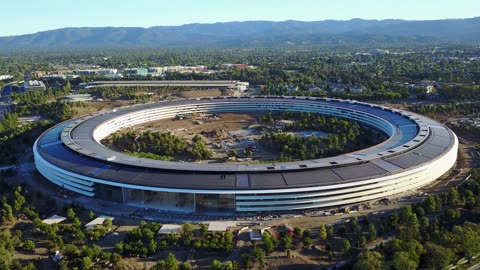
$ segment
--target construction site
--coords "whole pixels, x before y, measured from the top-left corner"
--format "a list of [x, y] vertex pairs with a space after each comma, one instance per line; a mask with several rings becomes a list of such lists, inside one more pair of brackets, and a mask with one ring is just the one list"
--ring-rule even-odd
[[221, 114], [188, 114], [178, 115], [174, 118], [150, 122], [146, 125], [133, 126], [132, 129], [136, 132], [143, 132], [147, 130], [154, 132], [169, 132], [176, 136], [184, 139], [189, 143], [196, 134], [200, 135], [204, 143], [213, 153], [212, 159], [201, 162], [254, 162], [260, 160], [272, 160], [278, 158], [277, 153], [273, 153], [268, 149], [262, 146], [259, 142], [263, 134], [275, 131], [281, 131], [284, 125], [278, 123], [268, 124], [263, 123], [259, 124], [257, 120], [261, 114], [250, 114], [225, 113]]

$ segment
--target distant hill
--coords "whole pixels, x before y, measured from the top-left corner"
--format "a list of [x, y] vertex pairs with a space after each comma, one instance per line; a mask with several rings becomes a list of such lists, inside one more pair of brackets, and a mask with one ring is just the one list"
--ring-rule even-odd
[[147, 28], [131, 27], [92, 27], [66, 28], [40, 32], [33, 34], [16, 36], [0, 37], [0, 48], [78, 48], [101, 47], [105, 48], [124, 47], [269, 47], [277, 47], [297, 45], [323, 45], [327, 46], [348, 45], [363, 45], [372, 46], [385, 44], [450, 43], [480, 43], [480, 17], [466, 19], [456, 19], [421, 21], [391, 20], [372, 20], [354, 19], [346, 21], [330, 20], [310, 22], [294, 21], [285, 21], [281, 22], [263, 21], [234, 22], [205, 24], [190, 24], [179, 26], [159, 26]]

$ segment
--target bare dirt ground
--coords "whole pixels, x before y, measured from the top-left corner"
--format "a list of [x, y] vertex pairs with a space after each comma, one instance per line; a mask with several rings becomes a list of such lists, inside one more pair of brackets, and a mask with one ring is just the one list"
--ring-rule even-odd
[[[210, 115], [199, 115], [189, 119], [165, 119], [134, 126], [124, 131], [137, 131], [142, 132], [148, 130], [156, 132], [169, 132], [190, 142], [196, 133], [201, 136], [206, 146], [214, 153], [212, 158], [202, 162], [224, 162], [229, 152], [234, 149], [241, 155], [245, 148], [254, 145], [253, 159], [270, 160], [278, 158], [278, 154], [270, 151], [257, 142], [261, 139], [262, 132], [271, 128], [270, 125], [258, 124], [257, 119], [261, 114], [225, 113], [216, 115], [216, 119]], [[107, 145], [111, 137], [107, 137], [105, 141]]]
[[23, 239], [28, 240], [33, 240], [36, 246], [33, 251], [26, 251], [20, 248], [18, 248], [15, 250], [13, 258], [18, 260], [22, 263], [26, 263], [35, 261], [45, 268], [42, 269], [48, 269], [55, 266], [50, 259], [50, 253], [46, 241], [40, 240], [35, 236], [33, 235], [32, 231], [26, 229], [32, 226], [30, 221], [24, 219], [20, 219], [15, 222], [14, 226], [10, 225], [6, 227], [12, 230], [12, 234], [14, 230], [18, 230], [22, 231], [22, 235]]
[[216, 97], [227, 94], [226, 92], [223, 92], [217, 89], [213, 89], [209, 90], [197, 90], [183, 91], [174, 95], [182, 98], [191, 98], [210, 97]]
[[179, 262], [183, 262], [187, 254], [187, 251], [181, 250], [167, 249], [169, 250], [162, 250], [157, 252], [153, 255], [149, 257], [145, 258], [131, 257], [124, 257], [123, 260], [130, 268], [127, 269], [149, 269], [153, 267], [159, 260], [165, 259], [168, 255], [169, 253], [173, 253]]
[[324, 265], [319, 265], [317, 261], [311, 258], [311, 256], [305, 255], [302, 250], [292, 250], [289, 258], [285, 252], [274, 252], [268, 256], [265, 260], [266, 265], [266, 269], [296, 270], [319, 269], [323, 269]]
[[115, 101], [93, 102], [88, 102], [84, 104], [88, 105], [84, 108], [85, 107], [74, 107], [77, 112], [74, 117], [78, 117], [80, 116], [98, 112], [115, 108], [135, 104], [135, 101], [117, 100]]

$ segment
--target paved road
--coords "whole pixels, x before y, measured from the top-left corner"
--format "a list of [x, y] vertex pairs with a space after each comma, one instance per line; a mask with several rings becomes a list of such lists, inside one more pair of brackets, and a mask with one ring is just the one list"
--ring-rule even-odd
[[0, 167], [0, 171], [5, 171], [11, 169], [13, 170], [17, 168], [16, 167], [15, 165], [10, 165], [12, 166], [2, 166]]
[[474, 265], [467, 269], [468, 270], [480, 270], [480, 262], [478, 263], [475, 265]]
[[5, 111], [10, 111], [10, 104], [0, 101], [0, 119], [3, 119], [3, 115]]
[[23, 163], [18, 166], [19, 168], [19, 169], [18, 173], [23, 176], [26, 174], [36, 170], [35, 163], [33, 162], [29, 162], [27, 163]]

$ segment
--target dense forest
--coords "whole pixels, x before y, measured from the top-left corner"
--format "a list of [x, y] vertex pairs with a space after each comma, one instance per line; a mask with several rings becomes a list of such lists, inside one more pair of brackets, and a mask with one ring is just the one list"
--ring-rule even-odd
[[[290, 112], [278, 112], [274, 113], [269, 113], [259, 118], [260, 122], [265, 122], [270, 123], [281, 120], [287, 120], [292, 121], [286, 123], [283, 131], [279, 132], [267, 133], [262, 136], [261, 143], [272, 149], [280, 153], [279, 161], [286, 161], [313, 159], [334, 156], [343, 153], [365, 148], [381, 141], [382, 136], [375, 135], [371, 129], [363, 128], [355, 121], [343, 119], [312, 113]], [[312, 131], [319, 131], [328, 133], [326, 137], [312, 135], [307, 137], [297, 136], [290, 132], [301, 131], [305, 130]]]
[[[141, 77], [131, 76], [123, 79], [128, 80], [140, 79], [191, 80], [238, 80], [247, 81], [252, 85], [262, 85], [260, 94], [327, 96], [371, 101], [376, 100], [388, 100], [406, 98], [412, 95], [424, 96], [427, 84], [434, 86], [438, 96], [444, 99], [479, 99], [478, 86], [480, 82], [480, 62], [478, 58], [479, 51], [478, 47], [461, 46], [450, 46], [445, 48], [431, 47], [422, 47], [392, 48], [390, 54], [372, 54], [369, 49], [361, 47], [343, 48], [277, 49], [246, 49], [242, 50], [228, 49], [137, 49], [125, 50], [117, 49], [103, 50], [45, 51], [41, 54], [27, 51], [20, 52], [0, 53], [0, 74], [12, 74], [15, 80], [21, 81], [24, 72], [39, 70], [44, 71], [54, 71], [61, 67], [65, 69], [80, 69], [90, 67], [111, 68], [148, 67], [172, 65], [206, 65], [213, 73], [167, 73], [160, 77]], [[133, 99], [137, 90], [117, 95], [113, 89], [109, 91], [92, 90], [93, 94], [102, 97], [125, 97]], [[81, 76], [70, 80], [72, 86], [93, 80], [104, 80], [101, 76]], [[254, 65], [254, 69], [222, 69], [224, 63], [240, 63]], [[48, 83], [49, 86], [56, 89], [67, 82], [57, 81]], [[363, 87], [361, 92], [352, 91], [356, 87]], [[343, 91], [335, 90], [340, 85]], [[292, 93], [291, 86], [297, 87]]]
[[[480, 174], [474, 169], [470, 178], [457, 188], [452, 187], [446, 192], [439, 194], [426, 196], [424, 200], [379, 218], [373, 215], [353, 216], [346, 222], [337, 224], [333, 226], [320, 223], [312, 230], [295, 227], [292, 234], [283, 231], [278, 234], [264, 233], [263, 240], [248, 248], [243, 249], [235, 261], [212, 260], [212, 269], [246, 269], [265, 267], [265, 258], [275, 252], [286, 252], [287, 256], [294, 250], [308, 250], [322, 254], [331, 262], [342, 261], [345, 269], [442, 269], [462, 259], [468, 262], [480, 254], [480, 228], [478, 215], [480, 210]], [[184, 224], [179, 234], [155, 235], [162, 224], [142, 221], [139, 226], [126, 233], [121, 241], [116, 244], [114, 252], [105, 252], [96, 242], [109, 233], [112, 223], [109, 219], [91, 229], [83, 228], [80, 216], [85, 216], [86, 209], [78, 206], [65, 207], [62, 211], [68, 219], [68, 223], [48, 225], [39, 220], [40, 209], [31, 204], [42, 196], [31, 193], [20, 186], [12, 187], [1, 180], [0, 187], [4, 196], [0, 213], [2, 225], [10, 227], [0, 233], [0, 253], [5, 257], [0, 263], [2, 269], [35, 269], [34, 261], [23, 265], [12, 257], [13, 252], [31, 252], [39, 242], [45, 244], [52, 250], [61, 250], [64, 258], [58, 265], [59, 269], [99, 269], [107, 262], [115, 269], [127, 269], [125, 258], [141, 256], [146, 257], [163, 250], [188, 250], [193, 249], [203, 254], [215, 255], [220, 259], [231, 252], [236, 240], [231, 232], [208, 232], [206, 225]], [[173, 254], [169, 254], [166, 258], [160, 259], [152, 269], [192, 269], [190, 263], [177, 260]], [[37, 240], [32, 242], [28, 232], [32, 233]], [[91, 218], [96, 216], [91, 210], [87, 215]], [[55, 203], [50, 200], [47, 207], [51, 207]], [[23, 217], [21, 223], [18, 219], [19, 215]], [[2, 174], [0, 180], [7, 176]]]
[[43, 120], [35, 123], [25, 124], [20, 124], [19, 122], [18, 115], [14, 113], [4, 115], [4, 119], [0, 121], [0, 164], [14, 164], [18, 162], [18, 158], [25, 152], [31, 147], [38, 136], [46, 129], [52, 125], [52, 122]]
[[204, 144], [200, 135], [195, 135], [189, 145], [185, 140], [170, 133], [165, 133], [146, 131], [140, 134], [137, 134], [133, 132], [119, 133], [114, 133], [112, 136], [112, 145], [120, 150], [138, 157], [157, 159], [170, 161], [176, 159], [190, 159], [195, 161], [209, 158], [212, 156], [212, 152]]

